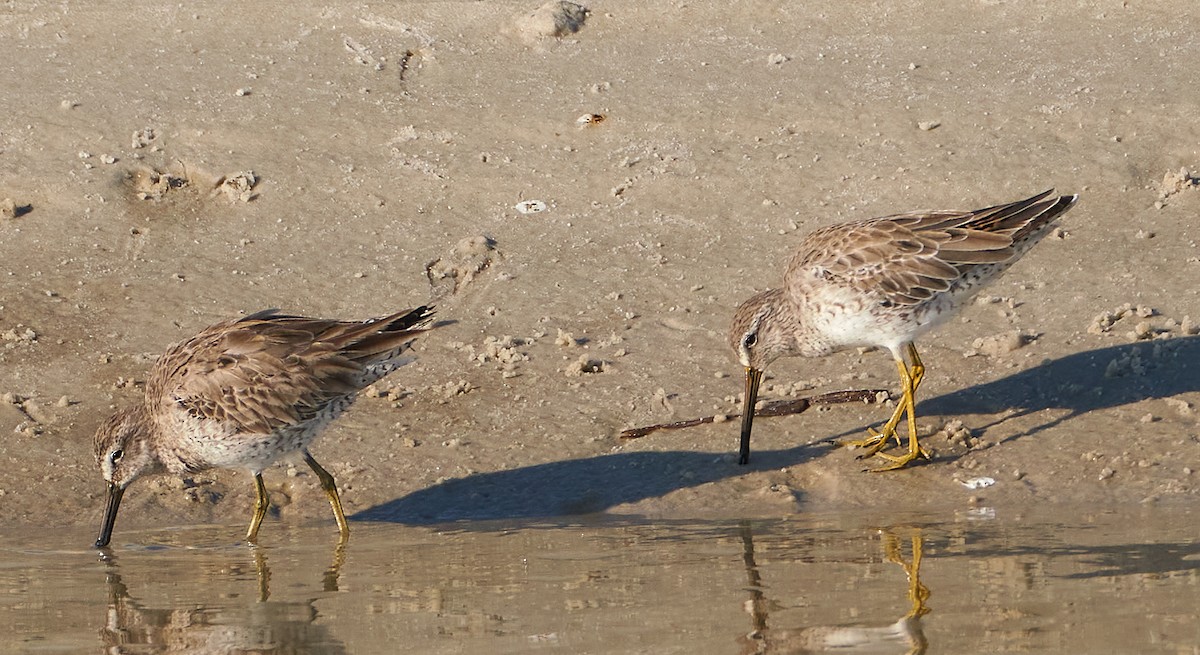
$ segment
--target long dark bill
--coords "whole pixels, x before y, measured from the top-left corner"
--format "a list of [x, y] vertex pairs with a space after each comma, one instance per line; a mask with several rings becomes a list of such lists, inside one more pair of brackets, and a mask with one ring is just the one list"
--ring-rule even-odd
[[106, 509], [100, 533], [94, 545], [97, 548], [104, 548], [109, 544], [114, 526], [119, 506], [124, 492], [123, 488], [119, 487], [115, 484], [110, 483], [108, 489]]
[[746, 384], [742, 416], [739, 465], [744, 465], [748, 464], [750, 452], [750, 439], [759, 386], [763, 374], [763, 370], [750, 367], [746, 367]]

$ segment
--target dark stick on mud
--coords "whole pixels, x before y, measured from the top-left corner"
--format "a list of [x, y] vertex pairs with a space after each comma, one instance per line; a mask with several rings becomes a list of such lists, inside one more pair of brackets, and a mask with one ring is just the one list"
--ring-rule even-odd
[[[856, 402], [871, 403], [879, 402], [890, 397], [887, 390], [867, 389], [865, 390], [848, 390], [831, 392], [814, 396], [768, 403], [755, 412], [755, 417], [765, 417], [797, 414], [805, 411], [814, 405], [830, 405]], [[715, 422], [716, 416], [707, 416], [699, 418], [654, 425], [624, 430], [619, 435], [621, 439], [633, 439], [640, 438], [660, 429], [679, 429]], [[725, 418], [729, 419], [737, 418], [741, 414], [732, 414]]]

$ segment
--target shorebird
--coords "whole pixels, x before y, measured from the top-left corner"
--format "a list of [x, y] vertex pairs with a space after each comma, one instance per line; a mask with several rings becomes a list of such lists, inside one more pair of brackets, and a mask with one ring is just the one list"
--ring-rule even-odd
[[[878, 455], [890, 462], [876, 471], [900, 469], [928, 452], [919, 446], [915, 421], [915, 394], [926, 372], [913, 341], [955, 313], [979, 288], [1002, 273], [1050, 231], [1054, 220], [1073, 206], [1078, 195], [1054, 196], [1051, 189], [1027, 199], [972, 211], [919, 211], [834, 225], [812, 232], [800, 244], [786, 270], [783, 287], [764, 291], [744, 302], [735, 312], [728, 339], [746, 373], [739, 464], [748, 464], [751, 429], [759, 385], [765, 368], [777, 358], [789, 356], [819, 357], [852, 347], [885, 347], [895, 359], [901, 382], [901, 397], [888, 421], [879, 430], [869, 429], [869, 438], [842, 444], [867, 449], [863, 457]], [[908, 452], [897, 457], [880, 452], [893, 439], [902, 445], [896, 429], [902, 417], [907, 417]]]
[[268, 310], [209, 326], [193, 337], [170, 347], [155, 363], [147, 379], [144, 397], [132, 406], [116, 412], [98, 428], [94, 441], [94, 456], [107, 484], [106, 509], [96, 548], [108, 545], [122, 497], [129, 485], [143, 475], [164, 472], [181, 475], [212, 468], [245, 468], [253, 474], [257, 504], [245, 539], [253, 544], [270, 503], [261, 472], [281, 458], [298, 452], [317, 477], [330, 502], [343, 540], [349, 532], [334, 479], [311, 455], [307, 448], [323, 428], [351, 405], [359, 391], [407, 362], [402, 356], [416, 336], [430, 328], [432, 308], [425, 306], [362, 322], [317, 319], [284, 315]]

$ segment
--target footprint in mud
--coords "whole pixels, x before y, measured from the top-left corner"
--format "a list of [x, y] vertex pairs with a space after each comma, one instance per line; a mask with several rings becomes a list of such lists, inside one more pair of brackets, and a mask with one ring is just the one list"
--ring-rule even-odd
[[215, 191], [222, 194], [231, 201], [250, 202], [259, 195], [253, 191], [259, 180], [252, 171], [241, 171], [229, 175], [223, 176], [217, 180]]
[[258, 193], [254, 190], [260, 179], [251, 171], [241, 171], [226, 175], [214, 176], [182, 164], [163, 170], [144, 166], [126, 172], [125, 187], [133, 200], [153, 203], [199, 201], [218, 196], [222, 196], [231, 202], [249, 202], [257, 197]]
[[489, 237], [481, 235], [460, 240], [446, 255], [430, 262], [426, 266], [426, 272], [431, 288], [431, 299], [436, 301], [451, 295], [457, 295], [464, 288], [475, 280], [476, 276], [487, 268], [500, 257], [495, 241]]

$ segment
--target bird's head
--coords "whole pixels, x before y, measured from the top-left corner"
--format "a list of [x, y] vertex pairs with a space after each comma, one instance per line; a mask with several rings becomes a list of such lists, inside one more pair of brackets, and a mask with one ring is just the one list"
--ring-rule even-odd
[[746, 383], [743, 406], [739, 464], [748, 464], [751, 429], [759, 385], [765, 368], [776, 359], [797, 353], [794, 325], [789, 324], [788, 300], [782, 289], [772, 289], [760, 293], [747, 300], [736, 310], [728, 336], [729, 344], [746, 372]]
[[740, 362], [744, 367], [761, 371], [778, 358], [794, 354], [796, 350], [794, 331], [788, 320], [787, 299], [782, 289], [771, 289], [755, 295], [741, 304], [735, 313], [728, 336], [729, 344]]
[[161, 467], [150, 445], [151, 433], [148, 420], [144, 413], [135, 409], [126, 409], [113, 414], [98, 429], [94, 438], [94, 453], [98, 467], [108, 484], [106, 510], [96, 547], [105, 547], [109, 541], [123, 493], [130, 483], [145, 474], [156, 470]]

